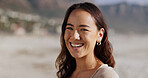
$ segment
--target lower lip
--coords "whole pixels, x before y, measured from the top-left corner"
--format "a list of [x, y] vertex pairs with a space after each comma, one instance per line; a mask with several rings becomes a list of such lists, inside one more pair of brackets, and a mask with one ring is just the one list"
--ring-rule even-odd
[[78, 49], [82, 47], [83, 46], [79, 47], [72, 47], [71, 45], [72, 49], [78, 50], [76, 49]]

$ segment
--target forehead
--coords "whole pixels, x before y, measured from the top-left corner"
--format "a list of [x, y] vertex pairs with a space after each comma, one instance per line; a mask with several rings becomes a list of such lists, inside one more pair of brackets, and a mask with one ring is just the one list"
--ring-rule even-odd
[[69, 21], [72, 22], [76, 21], [83, 22], [95, 22], [94, 17], [88, 12], [84, 10], [80, 9], [75, 9], [77, 10], [73, 10], [70, 15], [68, 19], [68, 23]]
[[82, 15], [80, 14], [92, 15], [90, 13], [82, 9], [76, 9], [72, 11], [70, 15]]

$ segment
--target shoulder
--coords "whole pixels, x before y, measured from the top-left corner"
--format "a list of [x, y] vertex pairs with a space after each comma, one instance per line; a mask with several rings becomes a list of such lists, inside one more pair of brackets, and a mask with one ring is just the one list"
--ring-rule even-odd
[[110, 67], [106, 64], [103, 65], [99, 68], [98, 69], [96, 72], [94, 77], [92, 78], [119, 78], [118, 74], [116, 73], [112, 67]]

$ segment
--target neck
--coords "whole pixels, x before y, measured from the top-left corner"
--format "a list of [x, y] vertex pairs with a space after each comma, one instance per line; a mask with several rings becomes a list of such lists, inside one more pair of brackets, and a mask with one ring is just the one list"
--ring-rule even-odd
[[[85, 70], [91, 70], [95, 69], [103, 64], [98, 58], [93, 55], [91, 56], [87, 56], [80, 58], [76, 58], [76, 70], [82, 71]], [[93, 57], [92, 58], [92, 56], [93, 56]]]

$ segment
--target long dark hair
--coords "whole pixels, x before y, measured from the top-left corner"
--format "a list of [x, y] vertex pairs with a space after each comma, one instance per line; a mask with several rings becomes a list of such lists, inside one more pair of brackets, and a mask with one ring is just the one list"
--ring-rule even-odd
[[57, 74], [58, 78], [69, 78], [72, 74], [76, 68], [76, 63], [75, 58], [72, 57], [69, 52], [65, 44], [64, 36], [65, 32], [65, 30], [69, 16], [73, 10], [77, 9], [81, 9], [91, 14], [91, 16], [93, 16], [95, 20], [96, 24], [96, 25], [99, 31], [101, 28], [105, 28], [103, 29], [105, 30], [103, 38], [101, 42], [102, 44], [99, 46], [96, 45], [95, 48], [94, 52], [95, 56], [99, 59], [104, 63], [109, 65], [109, 66], [113, 67], [115, 66], [115, 62], [112, 54], [112, 48], [110, 43], [108, 39], [108, 31], [107, 26], [104, 20], [104, 18], [101, 12], [95, 5], [91, 3], [86, 2], [84, 3], [73, 4], [71, 7], [69, 7], [67, 11], [62, 25], [61, 40], [61, 52], [56, 60], [55, 66], [59, 69], [58, 70]]

